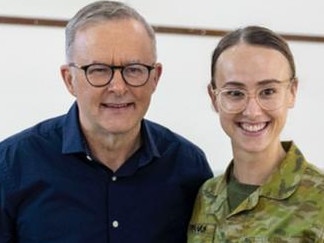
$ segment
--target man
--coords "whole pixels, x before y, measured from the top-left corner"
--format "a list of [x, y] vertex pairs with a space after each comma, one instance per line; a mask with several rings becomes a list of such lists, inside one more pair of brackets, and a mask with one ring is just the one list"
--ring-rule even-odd
[[162, 70], [162, 65], [156, 61], [155, 35], [153, 30], [135, 10], [119, 2], [107, 1], [98, 1], [90, 4], [79, 11], [69, 22], [66, 28], [66, 54], [67, 64], [60, 68], [67, 89], [77, 100], [66, 115], [42, 122], [33, 127], [7, 139], [0, 144], [0, 242], [46, 242], [87, 243], [106, 242], [173, 243], [186, 242], [186, 231], [196, 193], [201, 184], [212, 175], [204, 154], [198, 147], [182, 137], [159, 125], [143, 118], [149, 106], [151, 97], [157, 86]]

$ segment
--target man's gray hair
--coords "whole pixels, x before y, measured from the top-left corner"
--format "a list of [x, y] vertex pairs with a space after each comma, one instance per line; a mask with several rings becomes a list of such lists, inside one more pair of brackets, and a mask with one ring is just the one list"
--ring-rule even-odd
[[152, 41], [152, 45], [154, 52], [155, 57], [156, 55], [156, 39], [154, 30], [151, 25], [147, 23], [143, 16], [134, 9], [124, 3], [115, 1], [96, 1], [86, 6], [79, 10], [76, 14], [68, 23], [65, 30], [65, 43], [66, 59], [68, 60], [72, 58], [72, 48], [75, 38], [77, 31], [90, 25], [98, 23], [109, 20], [115, 20], [134, 19], [143, 25]]

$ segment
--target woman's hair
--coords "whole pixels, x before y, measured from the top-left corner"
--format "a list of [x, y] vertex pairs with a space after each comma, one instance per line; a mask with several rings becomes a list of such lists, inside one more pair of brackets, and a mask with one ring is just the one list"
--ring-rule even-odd
[[294, 58], [288, 44], [283, 37], [269, 29], [264, 27], [258, 26], [246, 26], [248, 27], [238, 29], [225, 35], [220, 41], [213, 52], [212, 56], [211, 67], [211, 84], [213, 88], [216, 88], [215, 80], [216, 66], [217, 61], [220, 55], [227, 49], [240, 43], [245, 43], [251, 45], [256, 45], [269, 48], [274, 49], [278, 51], [284, 55], [288, 61], [291, 71], [291, 79], [295, 78], [296, 74]]
[[117, 20], [132, 19], [136, 20], [143, 25], [147, 32], [152, 42], [153, 49], [156, 56], [156, 39], [154, 30], [151, 25], [148, 24], [142, 15], [141, 15], [134, 9], [128, 6], [124, 3], [115, 1], [96, 1], [86, 6], [79, 10], [76, 14], [68, 23], [65, 30], [65, 46], [66, 56], [68, 60], [72, 57], [73, 41], [74, 43], [77, 31], [81, 29], [89, 26], [93, 24], [111, 20]]

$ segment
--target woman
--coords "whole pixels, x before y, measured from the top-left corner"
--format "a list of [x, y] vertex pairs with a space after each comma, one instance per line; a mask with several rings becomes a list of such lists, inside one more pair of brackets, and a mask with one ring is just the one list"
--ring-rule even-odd
[[293, 107], [295, 102], [298, 83], [293, 56], [287, 43], [281, 36], [266, 28], [258, 26], [249, 26], [229, 33], [221, 40], [213, 53], [211, 70], [212, 80], [208, 87], [209, 96], [218, 115], [223, 129], [231, 140], [233, 158], [224, 174], [209, 180], [203, 185], [198, 195], [188, 231], [188, 242], [324, 242], [324, 174], [313, 165], [308, 163], [296, 145], [291, 141], [280, 142], [280, 135], [285, 123], [289, 109]]

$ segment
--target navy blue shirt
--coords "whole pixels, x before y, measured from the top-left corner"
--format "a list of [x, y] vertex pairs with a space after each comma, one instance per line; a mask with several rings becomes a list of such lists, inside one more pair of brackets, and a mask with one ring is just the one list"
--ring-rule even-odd
[[74, 103], [68, 114], [45, 121], [5, 140], [0, 143], [0, 243], [107, 243], [186, 243], [186, 232], [197, 190], [204, 181], [213, 175], [202, 150], [184, 138], [157, 124], [144, 119], [142, 123], [141, 132], [143, 139], [143, 144], [115, 173], [91, 157], [79, 126], [77, 105]]

